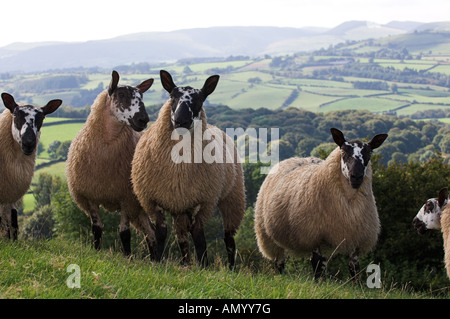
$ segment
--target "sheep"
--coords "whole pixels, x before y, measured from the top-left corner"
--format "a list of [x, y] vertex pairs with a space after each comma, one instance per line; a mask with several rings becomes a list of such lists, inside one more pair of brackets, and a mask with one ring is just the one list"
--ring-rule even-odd
[[143, 210], [133, 192], [130, 178], [132, 157], [138, 140], [142, 132], [150, 121], [143, 102], [143, 93], [147, 91], [153, 83], [153, 79], [149, 79], [136, 86], [118, 85], [120, 75], [114, 70], [108, 88], [99, 94], [91, 107], [91, 111], [84, 125], [74, 138], [69, 149], [66, 165], [66, 174], [69, 191], [75, 203], [90, 217], [94, 246], [98, 251], [101, 246], [103, 227], [99, 213], [99, 205], [103, 206], [107, 211], [121, 211], [121, 217], [119, 233], [123, 248], [123, 253], [128, 257], [131, 253], [131, 242], [130, 222], [139, 231], [144, 232], [150, 251], [150, 256], [154, 255], [153, 249], [155, 240], [151, 222]]
[[0, 116], [0, 217], [0, 231], [4, 237], [11, 238], [17, 241], [18, 231], [17, 208], [23, 196], [29, 189], [34, 172], [36, 155], [36, 147], [39, 141], [41, 127], [43, 123], [45, 116], [54, 112], [62, 104], [62, 100], [57, 99], [49, 101], [44, 107], [40, 108], [30, 105], [18, 105], [11, 94], [6, 93], [2, 93], [1, 97], [6, 108]]
[[[235, 243], [234, 236], [242, 220], [245, 210], [245, 195], [242, 165], [238, 163], [237, 154], [233, 141], [223, 131], [206, 123], [206, 116], [202, 103], [215, 89], [219, 79], [218, 75], [211, 76], [206, 80], [201, 90], [190, 87], [177, 87], [168, 71], [160, 70], [162, 86], [170, 95], [169, 100], [162, 106], [157, 119], [138, 142], [132, 164], [132, 182], [135, 193], [144, 209], [156, 223], [156, 234], [158, 245], [158, 260], [162, 257], [167, 231], [163, 209], [171, 214], [179, 248], [182, 256], [181, 264], [190, 264], [189, 245], [189, 232], [194, 243], [198, 263], [204, 267], [208, 265], [205, 237], [203, 227], [218, 205], [222, 216], [225, 242], [229, 267], [233, 268], [235, 261]], [[206, 158], [195, 160], [195, 154], [203, 151], [214, 145], [218, 153], [223, 149], [223, 154], [227, 154], [230, 160], [225, 163], [219, 161], [210, 161]], [[185, 141], [186, 147], [183, 151], [185, 161], [180, 161], [178, 145]], [[204, 138], [209, 132], [214, 138], [209, 144]], [[191, 142], [191, 133], [194, 137]], [[181, 135], [182, 141], [178, 141]]]
[[450, 206], [446, 206], [450, 200], [447, 188], [442, 188], [439, 193], [437, 198], [429, 198], [421, 208], [413, 220], [413, 224], [418, 233], [422, 235], [429, 229], [441, 229], [443, 236], [445, 261], [445, 265], [448, 278], [450, 278]]
[[359, 254], [370, 251], [377, 242], [380, 226], [375, 200], [372, 191], [372, 170], [370, 160], [372, 151], [380, 146], [387, 137], [387, 133], [377, 135], [368, 143], [357, 140], [346, 141], [342, 132], [334, 128], [330, 128], [331, 134], [338, 147], [324, 160], [312, 157], [304, 158], [290, 158], [279, 163], [273, 167], [260, 188], [255, 206], [255, 230], [258, 248], [264, 257], [275, 262], [275, 266], [281, 274], [285, 265], [285, 253], [300, 256], [312, 252], [311, 261], [315, 278], [319, 278], [324, 274], [326, 258], [322, 256], [322, 249], [339, 253], [350, 253], [349, 267], [351, 276], [356, 279], [359, 272]]

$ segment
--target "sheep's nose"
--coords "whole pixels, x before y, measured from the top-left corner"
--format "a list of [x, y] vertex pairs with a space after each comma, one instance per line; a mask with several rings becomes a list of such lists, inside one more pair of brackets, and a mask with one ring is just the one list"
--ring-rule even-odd
[[180, 127], [188, 129], [191, 127], [192, 121], [187, 122], [183, 122], [177, 121], [175, 119], [174, 128], [178, 128]]
[[413, 220], [413, 224], [418, 233], [422, 235], [423, 234], [427, 231], [427, 228], [425, 223], [418, 218], [416, 216]]
[[142, 126], [146, 126], [149, 121], [149, 118], [147, 117], [145, 118], [140, 118], [138, 119], [138, 123]]

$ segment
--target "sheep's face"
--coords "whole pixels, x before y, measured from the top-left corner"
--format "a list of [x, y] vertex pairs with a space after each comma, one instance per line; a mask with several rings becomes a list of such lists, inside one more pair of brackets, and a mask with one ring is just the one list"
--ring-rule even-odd
[[341, 147], [341, 169], [344, 176], [350, 183], [352, 187], [356, 189], [360, 187], [363, 181], [364, 177], [366, 173], [367, 167], [372, 154], [372, 150], [368, 144], [360, 141], [351, 141], [349, 142], [345, 142]]
[[143, 93], [149, 89], [153, 83], [153, 79], [147, 80], [135, 87], [122, 85], [118, 86], [119, 76], [117, 72], [113, 71], [112, 79], [108, 89], [109, 96], [111, 97], [111, 105], [110, 112], [119, 122], [131, 126], [136, 131], [141, 131], [145, 129], [149, 120], [143, 101]]
[[196, 120], [201, 120], [202, 109], [203, 103], [205, 99], [201, 90], [196, 89], [189, 87], [175, 87], [170, 94], [171, 102], [171, 118], [172, 126], [176, 129], [180, 127], [188, 129], [192, 128]]
[[333, 139], [340, 148], [341, 152], [341, 171], [350, 184], [352, 188], [357, 189], [362, 185], [373, 150], [381, 145], [387, 137], [387, 134], [381, 134], [377, 135], [368, 143], [362, 142], [358, 140], [346, 141], [341, 131], [333, 128], [329, 131], [331, 131]]
[[171, 76], [167, 71], [162, 70], [160, 71], [162, 85], [170, 95], [171, 107], [171, 124], [174, 129], [181, 128], [191, 129], [194, 125], [195, 121], [201, 119], [203, 104], [209, 94], [210, 95], [215, 89], [219, 79], [218, 75], [211, 76], [206, 80], [202, 89], [195, 89], [189, 86], [183, 87], [177, 87], [174, 83]]
[[438, 198], [429, 198], [426, 202], [421, 208], [418, 213], [413, 220], [413, 224], [415, 228], [419, 234], [423, 234], [429, 229], [441, 229], [441, 214], [448, 201], [447, 189], [445, 188], [440, 191]]
[[16, 104], [13, 97], [7, 93], [3, 93], [2, 98], [5, 105], [10, 111], [13, 116], [12, 131], [12, 135], [15, 141], [20, 145], [22, 150], [25, 155], [31, 155], [35, 151], [40, 135], [40, 131], [45, 115], [52, 113], [62, 104], [62, 100], [52, 100], [45, 106], [41, 108], [37, 108], [31, 105], [20, 106]]
[[143, 94], [137, 89], [130, 86], [119, 86], [111, 96], [112, 99], [111, 112], [119, 122], [123, 123], [130, 126], [137, 131], [141, 131], [145, 129], [149, 120], [143, 101]]

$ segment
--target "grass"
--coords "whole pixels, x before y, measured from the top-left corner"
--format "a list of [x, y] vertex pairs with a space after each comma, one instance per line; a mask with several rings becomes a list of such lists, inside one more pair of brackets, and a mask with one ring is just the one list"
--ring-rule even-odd
[[61, 161], [46, 167], [44, 167], [40, 169], [35, 171], [32, 182], [33, 184], [37, 179], [39, 174], [44, 173], [48, 173], [52, 175], [62, 177], [65, 181], [65, 169], [66, 163], [65, 161]]
[[[390, 286], [379, 289], [368, 289], [363, 281], [355, 283], [348, 281], [343, 282], [330, 279], [316, 282], [308, 271], [297, 269], [286, 272], [282, 275], [276, 274], [269, 264], [257, 271], [239, 264], [235, 271], [230, 271], [218, 256], [214, 264], [205, 269], [194, 266], [187, 267], [181, 266], [175, 261], [164, 261], [160, 263], [152, 263], [148, 259], [138, 257], [126, 260], [120, 252], [109, 250], [94, 251], [89, 244], [64, 240], [58, 238], [47, 241], [21, 240], [14, 242], [0, 241], [0, 298], [71, 299], [76, 298], [113, 299], [140, 299], [144, 298], [163, 299], [294, 299], [302, 298], [311, 299], [395, 299], [428, 298], [429, 294], [419, 294], [403, 289]], [[68, 288], [67, 281], [73, 283], [73, 270], [68, 272], [68, 267], [73, 264], [79, 266], [80, 274], [80, 288]]]
[[370, 112], [385, 111], [389, 110], [394, 109], [404, 104], [404, 103], [399, 102], [391, 100], [379, 98], [350, 98], [348, 99], [344, 99], [325, 105], [320, 108], [320, 111], [325, 112], [337, 110], [352, 109], [365, 110], [369, 110]]
[[53, 141], [58, 140], [62, 142], [72, 140], [85, 123], [63, 123], [59, 125], [43, 126], [41, 130], [40, 140], [43, 144], [45, 151], [39, 156], [44, 157], [48, 157], [47, 148]]

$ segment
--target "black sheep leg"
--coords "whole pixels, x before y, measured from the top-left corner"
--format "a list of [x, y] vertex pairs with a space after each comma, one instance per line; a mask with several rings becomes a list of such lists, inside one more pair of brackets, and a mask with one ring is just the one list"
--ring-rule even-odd
[[194, 244], [198, 262], [202, 267], [206, 268], [208, 265], [207, 251], [206, 248], [207, 247], [206, 242], [205, 236], [203, 228], [203, 225], [197, 220], [194, 224], [190, 231]]
[[236, 247], [234, 237], [234, 233], [231, 231], [225, 231], [224, 234], [224, 240], [226, 248], [229, 265], [229, 270], [233, 269], [235, 262], [235, 255]]
[[155, 233], [156, 241], [157, 245], [156, 252], [156, 259], [157, 261], [161, 261], [164, 251], [165, 243], [167, 235], [167, 228], [165, 220], [164, 212], [162, 211], [163, 210], [159, 211], [156, 218]]
[[18, 238], [18, 213], [16, 209], [12, 207], [11, 212], [11, 229], [12, 237], [13, 241], [16, 241]]
[[359, 250], [357, 247], [354, 252], [350, 254], [349, 269], [350, 275], [354, 280], [358, 280], [359, 278], [360, 271], [359, 258]]
[[326, 258], [321, 255], [321, 252], [319, 248], [317, 248], [312, 252], [311, 261], [311, 262], [313, 269], [315, 279], [318, 279], [324, 275], [325, 267], [326, 269]]

